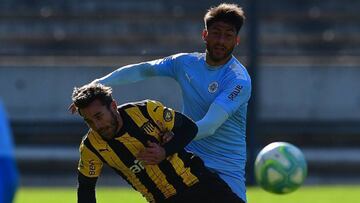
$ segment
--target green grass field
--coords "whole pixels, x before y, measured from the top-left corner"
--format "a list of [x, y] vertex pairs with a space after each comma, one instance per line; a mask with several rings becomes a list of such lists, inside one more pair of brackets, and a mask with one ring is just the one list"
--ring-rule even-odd
[[[352, 186], [309, 186], [303, 187], [293, 193], [285, 195], [275, 195], [264, 191], [259, 188], [253, 187], [248, 188], [248, 202], [251, 203], [340, 203], [352, 203], [359, 202], [360, 193], [360, 185]], [[36, 188], [22, 187], [18, 192], [16, 198], [15, 203], [67, 203], [76, 202], [76, 192], [75, 188]], [[109, 188], [99, 187], [97, 190], [97, 203], [142, 203], [146, 202], [139, 194], [128, 188]]]

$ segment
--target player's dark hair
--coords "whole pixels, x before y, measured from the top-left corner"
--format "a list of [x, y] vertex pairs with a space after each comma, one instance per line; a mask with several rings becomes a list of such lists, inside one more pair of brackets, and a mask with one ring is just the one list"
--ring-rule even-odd
[[238, 34], [245, 20], [245, 17], [243, 9], [236, 4], [233, 4], [223, 3], [215, 7], [211, 7], [207, 12], [204, 17], [205, 27], [207, 29], [214, 23], [220, 21], [230, 24], [234, 26], [237, 34]]
[[91, 103], [95, 100], [99, 100], [101, 103], [107, 107], [109, 107], [113, 100], [112, 95], [112, 88], [110, 87], [105, 86], [101, 84], [95, 83], [91, 83], [78, 88], [76, 87], [75, 86], [72, 95], [72, 100], [74, 104], [78, 109], [85, 108]]

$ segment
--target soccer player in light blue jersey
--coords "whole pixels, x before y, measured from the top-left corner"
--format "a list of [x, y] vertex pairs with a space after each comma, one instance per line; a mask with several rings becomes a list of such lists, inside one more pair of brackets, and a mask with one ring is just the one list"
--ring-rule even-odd
[[161, 59], [124, 66], [101, 78], [93, 81], [107, 85], [117, 85], [135, 82], [154, 76], [170, 77], [176, 80], [181, 87], [184, 104], [183, 113], [193, 119], [198, 126], [199, 130], [197, 136], [186, 148], [202, 158], [208, 168], [219, 175], [241, 199], [240, 201], [246, 202], [245, 175], [246, 153], [246, 123], [247, 107], [251, 92], [251, 80], [246, 69], [232, 54], [234, 49], [239, 43], [240, 39], [238, 34], [244, 22], [245, 18], [242, 8], [235, 4], [225, 4], [210, 8], [204, 17], [205, 25], [202, 36], [206, 46], [206, 53], [180, 53]]
[[5, 110], [0, 99], [0, 203], [12, 203], [13, 201], [18, 183], [18, 174], [14, 158], [14, 152], [11, 133], [10, 129]]

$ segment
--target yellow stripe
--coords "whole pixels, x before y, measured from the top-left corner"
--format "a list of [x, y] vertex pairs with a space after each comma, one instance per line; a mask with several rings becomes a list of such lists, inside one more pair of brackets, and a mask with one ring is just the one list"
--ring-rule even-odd
[[98, 156], [93, 153], [87, 146], [82, 143], [81, 145], [80, 152], [80, 158], [78, 166], [78, 170], [84, 175], [88, 177], [97, 177], [100, 175], [103, 165], [102, 161], [98, 158]]
[[[147, 201], [151, 202], [155, 201], [153, 196], [141, 182], [136, 176], [121, 160], [117, 155], [111, 148], [112, 147], [108, 146], [106, 147], [110, 150], [105, 153], [100, 153], [110, 166], [120, 171], [125, 175], [127, 180], [132, 184], [137, 191], [144, 195], [147, 200]], [[89, 140], [94, 147], [98, 150], [100, 148], [96, 148], [99, 146], [104, 147], [103, 144], [107, 145], [106, 144], [106, 142], [102, 140], [98, 140], [92, 136], [88, 136], [92, 138], [90, 139]]]
[[[151, 179], [155, 184], [157, 187], [164, 195], [167, 198], [175, 194], [176, 193], [176, 189], [166, 180], [166, 175], [162, 172], [158, 166], [159, 165], [148, 165], [144, 166], [147, 173]], [[141, 149], [144, 149], [145, 147], [142, 143], [135, 138], [126, 133], [122, 136], [117, 138], [116, 139], [124, 144], [134, 156], [137, 156]]]
[[137, 125], [139, 127], [143, 126], [148, 120], [148, 119], [143, 116], [145, 115], [143, 115], [138, 107], [133, 107], [129, 108], [125, 109], [125, 110], [131, 117]]
[[131, 108], [124, 109], [133, 120], [139, 128], [143, 128], [141, 127], [145, 126], [149, 127], [146, 129], [151, 129], [150, 131], [145, 129], [147, 134], [148, 134], [154, 137], [158, 140], [160, 140], [159, 134], [159, 130], [148, 121], [150, 120], [143, 115], [138, 107], [131, 107]]
[[198, 182], [199, 181], [197, 177], [192, 173], [191, 172], [189, 167], [185, 167], [184, 162], [179, 158], [177, 153], [173, 155], [168, 159], [168, 160], [173, 166], [177, 174], [182, 178], [184, 183], [188, 186], [190, 186]]

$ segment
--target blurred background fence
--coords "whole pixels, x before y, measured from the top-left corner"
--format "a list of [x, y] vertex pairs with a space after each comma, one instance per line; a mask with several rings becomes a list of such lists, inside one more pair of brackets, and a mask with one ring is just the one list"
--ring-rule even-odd
[[[87, 129], [79, 117], [71, 115], [67, 112], [73, 87], [82, 85], [113, 70], [122, 65], [154, 59], [181, 52], [204, 51], [201, 33], [203, 26], [202, 18], [208, 8], [222, 2], [211, 0], [186, 1], [182, 0], [133, 1], [129, 0], [2, 0], [0, 6], [0, 95], [9, 113], [16, 145], [16, 156], [21, 174], [22, 185], [76, 184], [77, 148]], [[352, 0], [291, 0], [278, 0], [274, 1], [258, 0], [256, 13], [258, 37], [256, 79], [256, 114], [254, 140], [255, 152], [272, 141], [288, 141], [300, 147], [304, 152], [309, 163], [309, 183], [360, 183], [360, 14], [360, 1]], [[146, 81], [114, 88], [116, 99], [121, 102], [150, 98], [159, 100], [169, 106], [179, 110], [182, 102], [179, 86], [172, 79], [154, 78]], [[241, 43], [235, 52], [236, 57], [247, 66], [249, 62], [249, 27], [254, 19], [248, 18], [241, 33]], [[242, 4], [246, 10], [252, 0], [242, 1], [227, 1]], [[54, 179], [60, 175], [71, 178], [66, 182]]]

